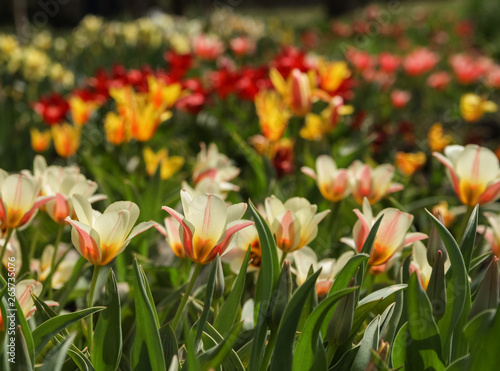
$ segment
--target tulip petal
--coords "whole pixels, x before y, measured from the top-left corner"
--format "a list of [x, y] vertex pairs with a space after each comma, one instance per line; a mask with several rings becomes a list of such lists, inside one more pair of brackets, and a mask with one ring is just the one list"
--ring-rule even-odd
[[229, 206], [227, 209], [227, 221], [226, 223], [228, 224], [234, 221], [241, 219], [245, 213], [247, 208], [247, 204], [245, 203], [239, 203]]
[[500, 180], [488, 186], [484, 192], [480, 197], [477, 202], [481, 205], [496, 201], [500, 196]]
[[99, 264], [101, 261], [102, 255], [100, 247], [100, 238], [98, 233], [92, 228], [88, 225], [78, 221], [73, 220], [69, 217], [65, 220], [69, 223], [74, 227], [71, 232], [72, 242], [75, 247], [83, 257], [93, 264]]
[[221, 257], [225, 252], [229, 245], [234, 234], [242, 229], [254, 224], [254, 222], [245, 220], [238, 220], [228, 224], [228, 225], [223, 238], [209, 253], [204, 260], [207, 262], [209, 262], [215, 258], [218, 253]]
[[302, 173], [310, 177], [315, 180], [317, 180], [317, 176], [315, 172], [312, 168], [304, 166], [300, 169]]
[[139, 207], [134, 203], [130, 201], [118, 201], [120, 202], [115, 202], [107, 207], [104, 212], [103, 215], [109, 212], [119, 211], [123, 210], [127, 210], [129, 212], [129, 216], [127, 220], [127, 223], [125, 231], [125, 235], [129, 234], [136, 222], [139, 216], [140, 212]]
[[135, 226], [132, 230], [129, 236], [127, 237], [126, 242], [128, 242], [134, 237], [140, 234], [153, 227], [159, 226], [157, 225], [159, 224], [153, 221], [148, 221], [146, 222], [142, 222]]
[[74, 194], [72, 197], [72, 201], [73, 207], [75, 214], [79, 221], [89, 226], [93, 226], [93, 221], [94, 219], [93, 214], [93, 210], [89, 201], [82, 195], [78, 194]]
[[428, 236], [426, 234], [418, 232], [414, 232], [412, 233], [408, 233], [405, 238], [404, 245], [405, 247], [410, 245], [415, 242], [423, 240], [428, 238]]
[[103, 251], [107, 248], [116, 252], [121, 246], [124, 243], [127, 236], [127, 228], [130, 217], [130, 211], [121, 209], [118, 211], [110, 211], [106, 210], [102, 215], [95, 220], [94, 227], [100, 237], [101, 247], [103, 256], [106, 255], [107, 251]]
[[457, 195], [461, 194], [460, 193], [459, 188], [459, 181], [452, 162], [447, 158], [440, 153], [434, 151], [433, 156], [441, 162], [448, 170], [449, 177], [451, 178], [453, 185], [454, 190]]
[[193, 227], [185, 220], [183, 216], [170, 207], [165, 206], [161, 208], [166, 211], [179, 222], [184, 232], [183, 235], [183, 245], [187, 255], [192, 259], [194, 259], [194, 255], [193, 251], [192, 240], [194, 227]]

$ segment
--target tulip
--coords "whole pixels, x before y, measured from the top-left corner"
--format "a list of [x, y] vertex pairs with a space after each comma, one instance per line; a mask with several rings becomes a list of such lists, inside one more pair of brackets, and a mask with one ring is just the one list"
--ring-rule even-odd
[[452, 139], [450, 135], [445, 135], [442, 124], [436, 123], [429, 129], [428, 136], [428, 141], [431, 151], [436, 152], [442, 152], [447, 145], [449, 145]]
[[475, 94], [469, 93], [462, 96], [460, 100], [460, 111], [462, 116], [466, 121], [471, 122], [475, 122], [479, 120], [486, 112], [496, 112], [498, 108], [495, 103], [479, 96]]
[[130, 139], [131, 133], [130, 135], [129, 129], [126, 124], [126, 119], [122, 117], [114, 112], [108, 112], [105, 117], [104, 122], [104, 128], [107, 142], [118, 145], [124, 142], [128, 142]]
[[75, 155], [80, 145], [81, 133], [81, 126], [73, 126], [67, 123], [57, 125], [53, 125], [51, 128], [52, 135], [55, 149], [58, 155], [66, 158]]
[[320, 88], [324, 91], [328, 92], [330, 95], [334, 95], [339, 89], [351, 76], [351, 72], [348, 67], [347, 63], [342, 61], [330, 62], [320, 60], [318, 65], [318, 69], [320, 84]]
[[441, 201], [439, 204], [435, 205], [432, 209], [432, 213], [437, 217], [438, 213], [442, 215], [443, 221], [442, 221], [445, 226], [448, 227], [452, 224], [455, 219], [455, 215], [453, 211], [449, 209], [448, 204], [446, 201]]
[[223, 200], [216, 196], [211, 194], [202, 194], [192, 198], [184, 189], [181, 193], [182, 206], [184, 211], [184, 216], [168, 206], [162, 207], [166, 211], [180, 223], [181, 227], [179, 231], [183, 245], [185, 254], [194, 262], [200, 264], [207, 264], [214, 260], [217, 255], [222, 256], [228, 247], [232, 237], [238, 231], [254, 223], [250, 221], [240, 220], [246, 210], [247, 205], [243, 203], [232, 205], [228, 207]]
[[457, 78], [458, 82], [465, 85], [470, 84], [480, 79], [484, 71], [481, 69], [476, 60], [475, 60], [469, 56], [461, 54], [457, 54], [450, 58], [450, 64]]
[[432, 70], [437, 63], [439, 59], [436, 54], [429, 50], [425, 48], [419, 48], [407, 55], [403, 63], [404, 68], [407, 74], [411, 76], [418, 76], [431, 70]]
[[53, 199], [53, 197], [38, 197], [41, 189], [41, 180], [33, 178], [24, 174], [9, 175], [4, 171], [0, 169], [0, 227], [3, 229], [10, 229], [19, 228], [27, 225], [33, 218], [40, 207]]
[[162, 149], [156, 153], [149, 147], [144, 147], [143, 154], [146, 166], [146, 171], [149, 176], [153, 176], [156, 172], [159, 165], [160, 167], [160, 178], [163, 180], [169, 179], [172, 176], [182, 167], [184, 163], [184, 159], [180, 156], [176, 156], [168, 157], [168, 149]]
[[45, 130], [47, 131], [42, 132], [35, 128], [31, 128], [33, 129], [30, 129], [31, 139], [31, 146], [35, 152], [43, 152], [47, 150], [50, 145], [51, 139], [51, 135], [50, 130]]
[[51, 196], [54, 198], [47, 203], [45, 209], [49, 216], [56, 222], [60, 224], [65, 224], [65, 218], [69, 216], [75, 218], [71, 197], [75, 194], [79, 194], [86, 198], [91, 203], [108, 198], [103, 194], [94, 195], [98, 187], [96, 183], [90, 180], [86, 179], [84, 175], [80, 173], [79, 167], [73, 166], [65, 167], [55, 166], [51, 166], [46, 168], [43, 174], [43, 185], [41, 191], [44, 196]]
[[225, 155], [219, 152], [216, 144], [212, 143], [207, 147], [205, 143], [200, 144], [201, 149], [197, 156], [196, 163], [193, 170], [193, 180], [196, 184], [206, 178], [212, 179], [221, 185], [221, 188], [233, 188], [234, 186], [228, 182], [234, 178], [240, 173], [240, 169], [239, 169], [233, 165], [231, 160]]
[[63, 122], [69, 109], [69, 104], [61, 95], [54, 93], [47, 97], [42, 97], [39, 101], [35, 103], [33, 107], [36, 112], [41, 115], [46, 124], [50, 126], [52, 125], [59, 124]]
[[500, 215], [487, 212], [483, 213], [486, 217], [490, 226], [488, 227], [483, 225], [479, 225], [477, 229], [478, 233], [484, 234], [484, 237], [491, 247], [492, 252], [498, 257], [500, 257]]
[[411, 92], [407, 91], [399, 90], [394, 90], [391, 94], [391, 101], [394, 108], [399, 109], [404, 108], [411, 98]]
[[180, 84], [176, 83], [171, 84], [167, 84], [158, 78], [151, 75], [147, 79], [149, 91], [149, 97], [150, 101], [152, 101], [155, 108], [161, 110], [165, 110], [169, 109], [174, 106], [174, 105], [180, 97], [182, 92], [182, 88]]
[[427, 85], [439, 91], [441, 91], [445, 89], [451, 80], [451, 77], [447, 72], [443, 71], [439, 71], [441, 72], [436, 72], [430, 75], [427, 79]]
[[181, 237], [179, 231], [180, 224], [175, 218], [171, 217], [167, 217], [164, 221], [165, 226], [164, 227], [158, 224], [154, 226], [166, 239], [168, 244], [176, 256], [180, 258], [185, 258], [186, 256], [183, 246]]
[[428, 290], [427, 289], [432, 272], [432, 267], [429, 263], [427, 259], [427, 250], [425, 246], [421, 241], [418, 241], [413, 244], [412, 255], [412, 261], [410, 264], [410, 274], [416, 272], [419, 279], [421, 285], [424, 290]]
[[73, 205], [76, 216], [79, 220], [74, 220], [67, 216], [66, 221], [73, 225], [72, 234], [72, 241], [75, 247], [82, 256], [92, 264], [96, 266], [102, 266], [107, 264], [125, 249], [132, 238], [154, 226], [157, 223], [151, 221], [139, 223], [137, 226], [133, 227], [140, 213], [138, 206], [133, 202], [123, 201], [112, 203], [102, 214], [97, 211], [92, 209], [90, 202], [83, 196], [79, 194], [75, 194], [72, 198]]
[[412, 175], [419, 169], [425, 165], [427, 158], [424, 152], [410, 153], [400, 152], [396, 152], [396, 167], [404, 174], [408, 176]]
[[277, 245], [283, 252], [288, 253], [298, 250], [307, 245], [315, 238], [318, 232], [318, 225], [331, 210], [326, 210], [316, 214], [317, 206], [310, 203], [307, 199], [300, 197], [295, 197], [288, 200], [284, 203], [274, 196], [266, 198], [265, 202], [266, 218], [271, 231], [275, 235]]
[[36, 260], [31, 261], [30, 270], [38, 272], [38, 280], [41, 282], [45, 282], [51, 275], [51, 287], [55, 289], [59, 289], [63, 287], [66, 282], [68, 281], [79, 258], [79, 254], [74, 250], [69, 250], [67, 245], [59, 247], [56, 254], [56, 261], [60, 262], [57, 266], [56, 271], [52, 273], [52, 262], [54, 258], [55, 249], [53, 245], [47, 245], [43, 251], [42, 256], [40, 261]]
[[347, 169], [338, 169], [334, 160], [330, 156], [322, 155], [316, 159], [316, 168], [317, 174], [313, 169], [306, 167], [302, 167], [301, 171], [315, 180], [321, 193], [325, 199], [333, 202], [337, 202], [345, 198], [350, 194], [349, 181], [349, 173]]
[[447, 169], [447, 173], [452, 182], [454, 190], [457, 195], [463, 204], [472, 207], [477, 204], [484, 205], [493, 202], [500, 197], [500, 176], [499, 161], [493, 152], [486, 148], [475, 145], [468, 145], [464, 147], [459, 145], [452, 145], [446, 147], [443, 155], [434, 151], [433, 156], [437, 158]]
[[342, 270], [345, 265], [354, 255], [354, 251], [349, 251], [342, 253], [338, 259], [323, 259], [319, 261], [315, 252], [310, 247], [306, 246], [292, 254], [295, 268], [296, 282], [298, 286], [302, 285], [307, 279], [311, 266], [315, 272], [316, 271], [321, 268], [322, 269], [316, 283], [316, 289], [318, 297], [323, 297], [328, 293], [338, 273]]
[[255, 97], [255, 104], [260, 125], [261, 130], [264, 136], [271, 141], [279, 140], [283, 135], [287, 127], [291, 115], [284, 103], [279, 94], [273, 91], [261, 90]]
[[247, 251], [250, 246], [250, 259], [249, 257], [250, 264], [247, 270], [250, 272], [258, 270], [260, 267], [262, 262], [261, 251], [261, 246], [259, 236], [255, 225], [251, 225], [237, 232], [230, 245], [226, 253], [222, 256], [222, 260], [230, 265], [231, 270], [238, 275]]
[[312, 104], [312, 91], [315, 87], [315, 83], [314, 78], [307, 74], [303, 73], [298, 69], [293, 69], [287, 80], [285, 80], [281, 74], [275, 69], [270, 70], [270, 78], [275, 88], [282, 97], [293, 114], [297, 116], [304, 116], [311, 110]]
[[398, 68], [400, 64], [400, 58], [391, 54], [387, 52], [386, 52], [379, 54], [379, 63], [382, 70], [388, 73], [392, 73], [396, 71]]
[[231, 50], [235, 53], [236, 56], [251, 55], [255, 52], [255, 41], [247, 37], [237, 37], [230, 40], [230, 46]]
[[95, 101], [86, 101], [78, 96], [72, 96], [69, 100], [69, 104], [72, 118], [73, 122], [76, 126], [80, 126], [86, 124], [93, 112], [97, 109], [98, 105]]
[[372, 266], [380, 266], [387, 262], [390, 258], [404, 247], [421, 240], [427, 238], [427, 235], [418, 232], [412, 233], [407, 233], [412, 223], [413, 219], [412, 215], [393, 208], [388, 208], [381, 211], [376, 218], [374, 218], [370, 204], [366, 197], [363, 201], [363, 212], [357, 209], [353, 210], [359, 219], [354, 226], [353, 231], [353, 240], [343, 238], [342, 241], [355, 249], [360, 253], [371, 229], [377, 219], [383, 216], [373, 243], [368, 264]]
[[372, 205], [388, 194], [399, 191], [403, 189], [403, 185], [396, 183], [391, 183], [394, 172], [394, 166], [387, 164], [380, 165], [373, 169], [367, 164], [364, 164], [357, 160], [350, 165], [349, 170], [350, 174], [349, 179], [352, 194], [356, 201], [361, 205], [365, 196]]
[[23, 263], [22, 258], [21, 246], [14, 232], [10, 237], [8, 243], [6, 240], [7, 236], [4, 238], [0, 238], [0, 246], [4, 246], [6, 243], [5, 253], [4, 257], [2, 261], [3, 265], [8, 268], [10, 262], [14, 261], [15, 263], [16, 269], [13, 273], [17, 276], [17, 274], [21, 271], [22, 263]]
[[[31, 318], [36, 309], [33, 299], [31, 295], [39, 296], [42, 290], [42, 284], [39, 282], [32, 279], [28, 279], [20, 281], [16, 284], [15, 289], [16, 299], [20, 306], [24, 316], [27, 319]], [[4, 325], [4, 321], [0, 312], [0, 329], [5, 331]], [[53, 302], [48, 303], [46, 304], [53, 305], [58, 305]]]
[[193, 50], [196, 56], [202, 59], [207, 60], [215, 60], [218, 56], [224, 52], [224, 46], [222, 42], [215, 36], [211, 35], [205, 35], [201, 34], [193, 39]]

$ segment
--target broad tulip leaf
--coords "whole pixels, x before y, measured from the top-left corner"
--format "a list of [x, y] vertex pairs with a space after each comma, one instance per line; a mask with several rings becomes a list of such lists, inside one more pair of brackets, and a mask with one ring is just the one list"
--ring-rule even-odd
[[460, 245], [460, 250], [462, 253], [463, 258], [466, 269], [467, 272], [470, 267], [472, 254], [474, 246], [476, 235], [477, 227], [478, 223], [479, 205], [476, 205], [473, 210], [469, 219], [462, 239]]
[[379, 329], [380, 323], [380, 316], [376, 316], [374, 320], [368, 325], [364, 333], [363, 339], [361, 341], [360, 347], [357, 353], [351, 368], [351, 371], [362, 371], [366, 370], [372, 356], [371, 350], [373, 349], [377, 350], [379, 345], [379, 339], [380, 333]]
[[139, 369], [150, 366], [153, 370], [162, 370], [166, 369], [165, 359], [159, 331], [158, 319], [147, 280], [144, 273], [135, 258], [134, 262], [135, 280], [134, 290], [135, 296], [135, 304], [136, 332], [134, 341], [132, 347], [130, 359], [132, 369]]
[[295, 340], [297, 328], [299, 323], [302, 311], [309, 295], [315, 288], [316, 281], [321, 271], [322, 270], [318, 270], [307, 279], [294, 293], [286, 307], [278, 329], [277, 337], [270, 368], [271, 371], [285, 371], [292, 370], [293, 354], [293, 347]]
[[94, 346], [91, 353], [92, 363], [97, 371], [104, 370], [117, 370], [120, 361], [122, 350], [121, 306], [116, 279], [112, 269], [110, 269], [107, 280], [103, 304], [107, 308], [99, 315], [94, 334]]
[[243, 324], [243, 322], [236, 324], [225, 339], [217, 345], [206, 351], [199, 357], [199, 361], [201, 365], [201, 369], [204, 371], [215, 369], [218, 367], [232, 354], [234, 345], [238, 339], [238, 336], [241, 331]]
[[35, 354], [38, 355], [48, 342], [58, 334], [73, 324], [90, 315], [105, 309], [105, 307], [93, 307], [71, 313], [59, 315], [46, 321], [37, 327], [32, 333], [35, 346]]
[[224, 336], [228, 333], [234, 324], [238, 311], [245, 286], [247, 269], [250, 256], [250, 247], [249, 247], [245, 256], [244, 260], [237, 277], [227, 298], [224, 302], [213, 326], [218, 332]]
[[218, 254], [216, 258], [211, 264], [212, 266], [210, 272], [205, 292], [206, 292], [203, 310], [200, 318], [197, 323], [196, 334], [194, 342], [195, 349], [197, 349], [200, 340], [206, 323], [210, 312], [216, 280], [217, 267], [219, 263], [219, 257]]
[[465, 335], [469, 343], [470, 351], [470, 359], [469, 370], [494, 370], [498, 369], [498, 356], [499, 358], [498, 344], [500, 344], [500, 310], [491, 309], [483, 312], [470, 321], [464, 330]]
[[267, 337], [267, 330], [268, 328], [266, 319], [270, 304], [271, 296], [278, 279], [280, 271], [276, 244], [273, 236], [267, 224], [250, 200], [249, 201], [250, 209], [253, 215], [261, 244], [261, 257], [262, 261], [257, 282], [257, 289], [256, 299], [258, 295], [258, 304], [256, 300], [258, 307], [258, 313], [249, 365], [249, 371], [257, 371], [260, 367], [262, 360]]
[[[358, 289], [356, 286], [338, 291], [324, 299], [314, 310], [308, 318], [300, 335], [296, 345], [293, 360], [293, 371], [310, 370], [314, 363], [314, 355], [318, 349], [318, 337], [320, 334], [321, 327], [331, 308], [337, 303], [339, 299], [352, 292]], [[322, 342], [319, 346], [323, 347]]]
[[69, 350], [76, 336], [76, 333], [73, 333], [66, 339], [51, 350], [44, 360], [43, 365], [40, 369], [40, 371], [61, 371], [63, 367], [65, 361]]
[[427, 211], [432, 222], [440, 235], [447, 250], [448, 257], [450, 260], [451, 266], [446, 275], [447, 283], [446, 287], [447, 293], [447, 307], [443, 316], [439, 322], [439, 331], [441, 335], [441, 339], [443, 346], [443, 359], [448, 359], [451, 346], [451, 341], [455, 328], [461, 317], [468, 296], [470, 296], [469, 290], [467, 270], [459, 247], [451, 234], [441, 222], [431, 213]]
[[[222, 362], [222, 366], [224, 370], [244, 371], [245, 370], [244, 366], [241, 361], [234, 349], [232, 349]], [[217, 332], [217, 331], [211, 324], [207, 322], [206, 327], [206, 332], [207, 344], [210, 340], [212, 342], [206, 345], [204, 340], [205, 349], [211, 348], [224, 341], [224, 339], [221, 334]]]
[[169, 323], [161, 327], [159, 331], [163, 347], [163, 351], [165, 356], [166, 364], [171, 365], [175, 357], [178, 361], [177, 354], [178, 356], [178, 345], [175, 333]]

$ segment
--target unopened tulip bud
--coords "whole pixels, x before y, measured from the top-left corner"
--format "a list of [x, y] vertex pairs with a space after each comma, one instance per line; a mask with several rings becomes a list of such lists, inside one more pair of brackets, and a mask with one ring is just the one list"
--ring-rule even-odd
[[[355, 307], [356, 294], [354, 291], [342, 297], [339, 301], [327, 328], [327, 339], [329, 343], [337, 347], [344, 343], [348, 338], [352, 328], [353, 319]], [[354, 287], [354, 279], [351, 280], [347, 287]]]
[[223, 296], [225, 289], [225, 285], [223, 269], [221, 260], [220, 259], [216, 259], [216, 265], [217, 263], [216, 272], [216, 276], [215, 287], [213, 297], [216, 299], [220, 298]]
[[446, 291], [445, 272], [444, 261], [445, 263], [444, 255], [441, 250], [438, 250], [436, 255], [431, 275], [427, 289], [427, 294], [431, 303], [434, 318], [437, 320], [441, 319], [444, 314], [446, 306]]
[[289, 262], [285, 261], [278, 280], [277, 286], [275, 290], [271, 299], [271, 304], [269, 310], [270, 315], [269, 320], [269, 325], [271, 329], [277, 329], [284, 313], [287, 305], [292, 295], [292, 280], [290, 266]]
[[[443, 263], [447, 258], [447, 252], [441, 237], [438, 232], [436, 228], [432, 224], [429, 236], [427, 248], [427, 258], [429, 265], [434, 266], [434, 265], [438, 252], [441, 252], [443, 260]], [[435, 215], [444, 226], [444, 219], [442, 213], [438, 210]]]
[[488, 267], [480, 286], [474, 302], [471, 309], [469, 319], [471, 319], [481, 312], [488, 309], [496, 309], [499, 303], [499, 289], [500, 285], [499, 278], [498, 257], [495, 256]]

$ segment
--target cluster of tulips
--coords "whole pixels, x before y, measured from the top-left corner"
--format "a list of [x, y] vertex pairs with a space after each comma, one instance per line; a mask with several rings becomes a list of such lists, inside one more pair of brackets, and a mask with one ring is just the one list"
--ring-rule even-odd
[[[175, 19], [158, 13], [132, 22], [109, 22], [91, 15], [67, 36], [54, 37], [46, 30], [24, 45], [12, 35], [0, 35], [0, 112], [1, 159], [0, 180], [0, 369], [113, 370], [399, 370], [496, 370], [496, 349], [500, 334], [500, 207], [500, 176], [497, 105], [500, 66], [473, 43], [474, 29], [470, 22], [437, 22], [440, 17], [418, 12], [411, 21], [402, 14], [380, 25], [374, 38], [372, 24], [381, 21], [385, 9], [370, 6], [352, 20], [299, 30], [274, 18], [256, 19], [221, 10], [203, 20]], [[8, 317], [15, 305], [16, 325]], [[372, 41], [366, 45], [356, 42], [364, 38]]]

